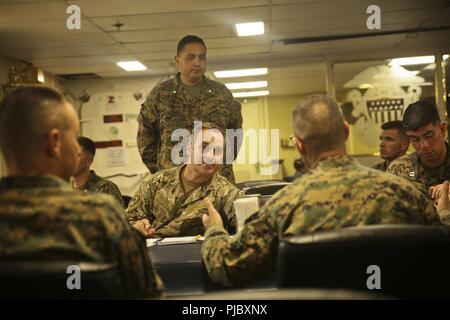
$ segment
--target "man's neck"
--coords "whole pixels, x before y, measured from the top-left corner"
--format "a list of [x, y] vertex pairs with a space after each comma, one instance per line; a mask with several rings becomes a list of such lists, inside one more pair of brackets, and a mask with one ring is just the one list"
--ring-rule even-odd
[[182, 173], [184, 179], [185, 179], [189, 182], [195, 184], [203, 184], [207, 182], [212, 177], [200, 175], [194, 170], [193, 165], [189, 164], [187, 164]]
[[197, 79], [192, 79], [184, 76], [180, 74], [180, 78], [182, 83], [183, 84], [187, 86], [194, 86], [200, 83], [203, 79], [203, 77], [201, 77]]
[[77, 176], [73, 176], [74, 186], [74, 187], [78, 188], [83, 187], [87, 180], [88, 180], [90, 172], [90, 170], [85, 170], [87, 171], [84, 171], [78, 175]]
[[332, 157], [342, 156], [347, 154], [345, 146], [343, 147], [342, 147], [318, 153], [319, 154], [311, 155], [308, 160], [308, 156], [306, 157], [307, 161], [311, 164], [311, 168], [313, 168], [317, 166], [318, 162], [319, 162], [327, 158]]

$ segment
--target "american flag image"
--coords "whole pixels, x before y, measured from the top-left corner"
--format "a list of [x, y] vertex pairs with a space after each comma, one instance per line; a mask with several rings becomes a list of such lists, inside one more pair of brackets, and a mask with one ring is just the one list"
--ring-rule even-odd
[[386, 122], [396, 120], [402, 120], [404, 108], [404, 98], [398, 98], [396, 99], [385, 99], [371, 100], [367, 100], [367, 108], [370, 116], [373, 122], [380, 125]]

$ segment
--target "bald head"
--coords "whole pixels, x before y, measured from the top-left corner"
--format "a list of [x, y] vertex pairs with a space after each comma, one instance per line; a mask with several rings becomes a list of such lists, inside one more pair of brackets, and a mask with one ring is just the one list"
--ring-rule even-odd
[[[47, 153], [48, 158], [64, 158], [58, 153], [64, 153], [60, 146], [64, 147], [64, 139], [70, 133], [78, 131], [77, 117], [73, 108], [67, 101], [62, 94], [55, 90], [47, 87], [30, 87], [19, 88], [14, 91], [5, 98], [0, 107], [0, 148], [6, 162], [20, 167], [29, 166], [34, 161], [43, 161], [41, 155]], [[55, 145], [58, 151], [55, 155]]]
[[328, 96], [324, 95], [311, 95], [300, 101], [295, 107], [293, 111], [293, 127], [295, 135], [298, 136], [309, 149], [315, 152], [323, 152], [338, 148], [345, 144], [345, 140], [344, 119], [340, 108], [336, 101]]

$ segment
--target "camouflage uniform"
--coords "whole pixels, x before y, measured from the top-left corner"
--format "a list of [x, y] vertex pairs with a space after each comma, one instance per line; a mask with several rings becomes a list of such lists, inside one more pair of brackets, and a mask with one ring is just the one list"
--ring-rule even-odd
[[[171, 134], [175, 129], [182, 128], [192, 130], [195, 121], [200, 121], [213, 123], [224, 131], [228, 129], [242, 129], [241, 105], [233, 99], [231, 92], [222, 84], [205, 77], [203, 86], [198, 95], [194, 97], [190, 96], [182, 85], [179, 74], [177, 76], [159, 84], [152, 90], [143, 105], [140, 112], [137, 139], [138, 148], [143, 161], [152, 173], [175, 166], [171, 160], [171, 149], [177, 142], [171, 142]], [[231, 163], [222, 166], [221, 174], [234, 184], [234, 176]], [[235, 145], [235, 158], [240, 147]]]
[[450, 180], [450, 150], [447, 143], [446, 145], [447, 149], [447, 154], [443, 163], [439, 167], [431, 168], [426, 167], [421, 164], [419, 156], [416, 152], [404, 156], [393, 161], [387, 169], [387, 173], [389, 173], [406, 179], [414, 183], [424, 194], [428, 194], [430, 187], [443, 183], [446, 180]]
[[77, 189], [93, 192], [99, 193], [103, 193], [112, 195], [124, 208], [125, 206], [120, 191], [116, 184], [97, 175], [94, 170], [90, 170], [90, 172], [87, 180], [83, 186], [77, 187]]
[[387, 172], [386, 171], [388, 167], [388, 165], [387, 161], [382, 161], [384, 162], [381, 162], [373, 166], [372, 168], [383, 172]]
[[161, 171], [153, 175], [148, 181], [141, 184], [140, 189], [135, 195], [131, 201], [126, 211], [129, 222], [133, 224], [140, 220], [147, 218], [150, 222], [152, 227], [156, 229], [155, 237], [193, 236], [205, 233], [201, 218], [203, 214], [208, 212], [202, 201], [207, 196], [215, 206], [221, 215], [225, 226], [232, 233], [236, 227], [236, 217], [234, 212], [233, 203], [237, 195], [243, 193], [226, 179], [217, 173], [214, 174], [210, 181], [192, 191], [190, 194], [186, 195], [181, 184], [181, 177], [182, 169], [187, 165], [184, 165]]
[[0, 180], [0, 260], [28, 259], [33, 260], [65, 260], [86, 261], [102, 263], [117, 263], [123, 286], [123, 291], [127, 296], [160, 295], [162, 288], [161, 281], [154, 271], [144, 242], [137, 232], [132, 230], [123, 215], [123, 211], [110, 195], [94, 194], [73, 190], [69, 184], [58, 178], [51, 176], [35, 176], [31, 177], [8, 177]]
[[[242, 231], [234, 238], [230, 238], [225, 230], [216, 224], [212, 226], [205, 232], [205, 239], [202, 249], [202, 256], [209, 274], [212, 280], [229, 286], [245, 285], [274, 271], [277, 257], [278, 240], [286, 236], [306, 234], [322, 230], [333, 230], [347, 227], [380, 224], [441, 224], [440, 219], [431, 202], [412, 185], [402, 179], [385, 174], [359, 164], [349, 156], [327, 158], [319, 162], [318, 166], [275, 194], [260, 211], [248, 219]], [[443, 215], [447, 217], [450, 213], [446, 211]]]

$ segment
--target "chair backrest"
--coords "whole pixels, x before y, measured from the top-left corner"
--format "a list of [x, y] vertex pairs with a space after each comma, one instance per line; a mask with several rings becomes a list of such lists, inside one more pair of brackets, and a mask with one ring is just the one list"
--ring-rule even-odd
[[273, 195], [281, 189], [290, 184], [291, 183], [285, 182], [276, 182], [274, 183], [266, 184], [245, 188], [244, 189], [246, 195], [255, 194], [259, 194], [263, 196], [269, 195]]
[[[124, 298], [122, 286], [119, 274], [115, 264], [109, 264], [85, 262], [61, 261], [31, 261], [19, 260], [17, 261], [0, 261], [0, 298], [6, 299], [105, 299]], [[79, 272], [68, 266], [79, 266], [80, 283], [81, 289], [69, 289], [67, 283], [72, 284], [76, 284], [75, 275]]]
[[391, 296], [403, 298], [450, 298], [450, 278], [447, 273], [450, 268], [450, 245], [449, 228], [444, 226], [390, 225], [355, 227], [291, 237], [281, 240], [279, 246], [277, 264], [277, 287], [294, 288], [337, 288], [376, 292]]

